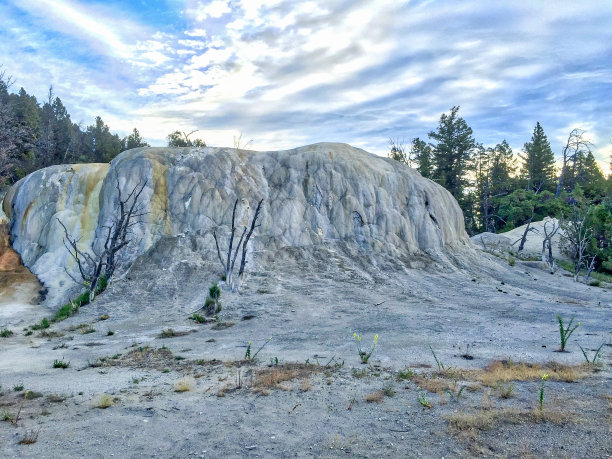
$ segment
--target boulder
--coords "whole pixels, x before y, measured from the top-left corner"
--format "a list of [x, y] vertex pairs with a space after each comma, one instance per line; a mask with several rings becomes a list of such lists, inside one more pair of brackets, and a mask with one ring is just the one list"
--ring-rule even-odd
[[240, 235], [242, 227], [249, 225], [258, 202], [263, 199], [259, 223], [249, 246], [249, 254], [284, 247], [305, 247], [337, 241], [349, 242], [370, 253], [384, 253], [399, 256], [418, 253], [434, 256], [469, 246], [461, 210], [452, 195], [442, 187], [402, 164], [345, 144], [321, 143], [285, 151], [254, 152], [227, 148], [139, 148], [121, 153], [109, 164], [60, 165], [36, 171], [18, 182], [9, 190], [2, 206], [10, 218], [13, 246], [25, 263], [49, 289], [49, 299], [60, 302], [66, 299], [67, 291], [75, 285], [65, 271], [75, 274], [75, 265], [63, 243], [64, 231], [57, 219], [62, 221], [82, 249], [99, 248], [113, 219], [117, 215], [118, 189], [125, 198], [136, 187], [145, 185], [139, 201], [145, 214], [132, 229], [131, 241], [122, 253], [121, 262], [125, 268], [163, 237], [197, 233], [207, 241], [202, 251], [216, 257], [212, 232], [217, 231], [223, 249], [229, 229], [234, 203], [238, 200], [236, 222]]

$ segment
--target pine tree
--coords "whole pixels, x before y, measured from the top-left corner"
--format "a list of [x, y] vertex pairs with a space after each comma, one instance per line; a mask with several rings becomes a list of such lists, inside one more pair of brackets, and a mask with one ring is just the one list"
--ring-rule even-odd
[[432, 152], [431, 146], [417, 137], [413, 139], [411, 145], [410, 158], [412, 162], [416, 164], [416, 168], [423, 177], [427, 178], [431, 178], [433, 173]]
[[604, 176], [591, 151], [586, 152], [588, 153], [580, 153], [576, 159], [576, 170], [575, 183], [583, 189], [586, 197], [591, 199], [596, 197], [605, 195], [605, 191], [606, 185]]
[[122, 141], [121, 151], [127, 150], [140, 147], [151, 147], [148, 143], [144, 142], [138, 130], [139, 129], [134, 128], [131, 134], [124, 138]]
[[543, 189], [552, 189], [555, 178], [555, 172], [554, 168], [555, 162], [554, 155], [543, 129], [538, 121], [537, 123], [530, 142], [525, 143], [524, 148], [524, 153], [520, 156], [523, 161], [522, 170], [522, 175], [527, 181], [527, 189], [532, 189], [537, 191]]
[[442, 114], [439, 123], [437, 130], [429, 133], [428, 137], [436, 141], [432, 153], [432, 162], [434, 167], [432, 178], [451, 192], [456, 199], [461, 203], [463, 196], [463, 192], [468, 182], [469, 165], [476, 145], [472, 135], [472, 131], [463, 118], [458, 117], [459, 105], [451, 108], [450, 114]]

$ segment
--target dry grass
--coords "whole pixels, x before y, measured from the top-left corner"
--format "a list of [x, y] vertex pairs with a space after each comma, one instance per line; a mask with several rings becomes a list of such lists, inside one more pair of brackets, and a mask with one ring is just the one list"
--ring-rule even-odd
[[255, 374], [252, 385], [256, 393], [272, 389], [290, 390], [287, 386], [282, 385], [281, 383], [298, 379], [307, 379], [312, 372], [316, 370], [314, 367], [303, 364], [288, 364], [278, 365], [271, 367], [258, 370]]
[[192, 377], [188, 376], [182, 378], [178, 380], [173, 383], [174, 391], [177, 392], [184, 392], [191, 391], [193, 388], [195, 384], [195, 379]]
[[442, 378], [438, 377], [437, 374], [427, 375], [420, 374], [413, 377], [411, 379], [417, 386], [429, 392], [439, 394], [443, 394], [447, 390], [453, 391], [455, 387], [455, 382]]
[[366, 395], [365, 400], [368, 403], [381, 403], [384, 395], [383, 391], [378, 390]]
[[33, 431], [26, 431], [26, 432], [24, 436], [18, 443], [22, 445], [28, 445], [36, 443], [38, 438], [39, 432], [40, 431], [31, 430]]
[[504, 424], [512, 424], [535, 423], [547, 422], [559, 425], [562, 425], [576, 421], [575, 415], [557, 410], [539, 409], [528, 410], [510, 409], [498, 409], [494, 410], [484, 409], [476, 412], [462, 413], [455, 413], [448, 418], [450, 426], [457, 432], [466, 431], [487, 431]]
[[92, 406], [95, 408], [105, 409], [110, 407], [114, 405], [115, 400], [110, 395], [106, 394], [102, 394], [96, 399], [92, 402]]
[[543, 374], [549, 374], [549, 380], [554, 380], [566, 382], [575, 382], [588, 376], [588, 368], [582, 364], [573, 366], [565, 365], [555, 362], [550, 362], [542, 366], [537, 364], [520, 362], [516, 363], [511, 361], [502, 360], [493, 362], [482, 370], [478, 370], [463, 372], [463, 376], [470, 379], [476, 380], [489, 387], [495, 387], [502, 383], [506, 383], [512, 381], [519, 381], [540, 380]]
[[312, 389], [312, 385], [311, 385], [309, 380], [307, 376], [306, 378], [301, 381], [300, 385], [300, 389], [302, 392], [306, 392], [311, 390]]

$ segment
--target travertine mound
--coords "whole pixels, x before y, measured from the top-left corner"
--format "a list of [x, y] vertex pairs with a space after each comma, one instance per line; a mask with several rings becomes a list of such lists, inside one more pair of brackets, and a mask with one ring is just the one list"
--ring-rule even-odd
[[[485, 232], [471, 237], [471, 240], [479, 249], [490, 252], [496, 252], [500, 254], [517, 253], [520, 242], [527, 225], [523, 225], [507, 232], [497, 234]], [[541, 257], [543, 240], [544, 240], [544, 226], [546, 223], [548, 232], [552, 231], [553, 225], [558, 226], [560, 222], [554, 218], [546, 217], [544, 220], [531, 223], [529, 232], [521, 255], [524, 257], [533, 258]], [[569, 260], [568, 255], [562, 252], [560, 248], [561, 235], [563, 232], [560, 228], [551, 240], [552, 246], [553, 258], [558, 259]]]
[[398, 162], [377, 156], [345, 144], [321, 143], [286, 151], [253, 152], [226, 148], [141, 148], [123, 152], [109, 164], [64, 165], [46, 168], [27, 176], [10, 189], [3, 203], [6, 214], [10, 217], [13, 246], [25, 263], [48, 286], [50, 297], [61, 298], [66, 289], [74, 285], [64, 270], [74, 271], [75, 267], [63, 243], [64, 233], [57, 219], [62, 221], [84, 249], [101, 244], [106, 227], [117, 212], [117, 180], [124, 196], [140, 184], [147, 182], [140, 199], [147, 213], [141, 224], [134, 227], [132, 240], [123, 254], [122, 263], [126, 266], [156, 243], [161, 237], [196, 233], [207, 238], [208, 250], [214, 249], [212, 231], [216, 230], [225, 244], [234, 203], [238, 198], [237, 225], [241, 228], [249, 224], [258, 201], [264, 199], [259, 224], [249, 249], [255, 252], [283, 247], [303, 247], [340, 241], [356, 244], [364, 251], [405, 256], [418, 253], [434, 255], [469, 245], [460, 208], [455, 200], [445, 189]]

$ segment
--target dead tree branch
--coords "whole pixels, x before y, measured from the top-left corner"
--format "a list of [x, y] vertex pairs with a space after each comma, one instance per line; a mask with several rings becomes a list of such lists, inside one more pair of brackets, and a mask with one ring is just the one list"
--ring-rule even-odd
[[71, 237], [65, 224], [58, 218], [58, 221], [64, 230], [64, 244], [70, 255], [76, 264], [81, 278], [80, 282], [66, 270], [67, 274], [76, 282], [88, 287], [91, 302], [99, 292], [100, 281], [103, 277], [108, 281], [113, 276], [117, 263], [117, 254], [130, 243], [130, 230], [135, 224], [140, 223], [140, 217], [147, 215], [138, 201], [148, 181], [135, 186], [124, 199], [116, 176], [116, 183], [118, 195], [117, 208], [118, 214], [114, 216], [110, 226], [102, 226], [102, 229], [106, 230], [103, 247], [99, 252], [92, 246], [88, 251], [80, 249], [78, 245], [79, 240]]

